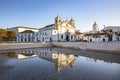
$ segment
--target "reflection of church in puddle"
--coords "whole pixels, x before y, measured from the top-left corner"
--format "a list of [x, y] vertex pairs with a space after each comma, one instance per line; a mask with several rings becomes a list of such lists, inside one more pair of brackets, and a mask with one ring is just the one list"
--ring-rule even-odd
[[38, 57], [45, 60], [55, 63], [55, 67], [58, 72], [60, 72], [63, 66], [64, 67], [69, 67], [70, 65], [71, 68], [75, 67], [75, 62], [76, 58], [75, 55], [71, 54], [64, 54], [60, 52], [50, 49], [43, 49], [45, 50], [41, 49], [43, 50], [20, 50], [13, 52], [9, 52], [1, 53], [0, 56], [10, 58], [14, 58], [20, 60], [27, 59], [31, 58]]
[[74, 55], [72, 54], [63, 54], [57, 51], [54, 51], [50, 49], [45, 49], [47, 50], [41, 50], [31, 51], [33, 50], [29, 51], [20, 51], [16, 52], [18, 53], [18, 59], [21, 59], [19, 60], [24, 59], [30, 58], [37, 57], [37, 56], [42, 59], [55, 63], [56, 70], [59, 72], [61, 71], [62, 67], [69, 67], [69, 65], [72, 69], [75, 65], [75, 61], [76, 59]]
[[48, 61], [55, 63], [56, 70], [59, 72], [61, 71], [62, 67], [69, 67], [69, 66], [73, 68], [75, 65], [75, 61], [76, 59], [74, 55], [72, 54], [61, 54], [60, 52], [54, 51], [41, 51], [38, 55], [39, 57]]

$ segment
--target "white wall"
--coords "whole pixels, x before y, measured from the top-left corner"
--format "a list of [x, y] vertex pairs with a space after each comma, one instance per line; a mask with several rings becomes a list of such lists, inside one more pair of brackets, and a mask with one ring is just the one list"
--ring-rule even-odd
[[32, 33], [19, 33], [18, 35], [20, 36], [16, 38], [18, 38], [18, 42], [30, 42], [34, 41], [34, 34]]
[[50, 38], [52, 38], [52, 30], [48, 29], [49, 30], [41, 30], [39, 31], [39, 35], [40, 41], [50, 42]]
[[35, 32], [40, 31], [38, 29], [34, 29], [28, 28], [18, 28], [18, 32], [22, 32], [26, 30], [30, 30]]
[[28, 48], [33, 48], [42, 47], [53, 46], [49, 43], [9, 43], [11, 44], [8, 43], [6, 44], [1, 44], [0, 46], [0, 50], [7, 50], [14, 49], [15, 51], [15, 49]]
[[86, 49], [84, 50], [88, 49], [99, 50], [103, 50], [116, 51], [120, 51], [120, 42], [53, 42], [53, 46], [54, 45], [62, 47], [69, 47], [73, 48]]
[[52, 30], [52, 41], [58, 41], [58, 30]]

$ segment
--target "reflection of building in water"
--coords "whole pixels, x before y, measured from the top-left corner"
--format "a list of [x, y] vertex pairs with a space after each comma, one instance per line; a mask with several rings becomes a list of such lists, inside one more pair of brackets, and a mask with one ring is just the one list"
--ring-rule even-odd
[[15, 53], [19, 54], [17, 55], [17, 59], [21, 59], [19, 60], [24, 59], [30, 58], [37, 57], [37, 55], [35, 55], [33, 50], [19, 50]]
[[21, 53], [22, 54], [34, 54], [34, 51], [32, 50], [20, 50], [16, 51], [17, 54]]
[[17, 58], [21, 60], [21, 59], [25, 59], [30, 58], [37, 57], [37, 55], [31, 54], [32, 55], [27, 54], [29, 55], [22, 54], [18, 54], [18, 57]]
[[38, 56], [36, 55], [35, 54], [36, 51], [30, 50], [18, 50], [14, 52], [6, 52], [0, 53], [0, 57], [9, 58], [21, 59], [19, 60], [24, 59], [36, 57]]
[[0, 56], [4, 57], [13, 58], [21, 60], [24, 59], [33, 58], [38, 56], [43, 59], [51, 62], [55, 63], [55, 67], [58, 72], [60, 72], [62, 68], [62, 67], [66, 67], [70, 66], [72, 69], [75, 65], [75, 58], [76, 60], [75, 55], [71, 54], [63, 54], [57, 51], [52, 51], [54, 50], [50, 49], [45, 48], [47, 49], [33, 50], [18, 50], [14, 52], [9, 52], [1, 53]]
[[68, 55], [66, 54], [62, 54], [58, 52], [52, 51], [47, 51], [43, 50], [45, 51], [40, 51], [40, 53], [38, 55], [39, 57], [48, 61], [55, 63], [56, 67], [55, 65], [57, 71], [60, 72], [63, 66], [64, 67], [68, 67], [69, 66], [73, 68], [75, 65], [75, 56], [72, 54]]
[[68, 67], [69, 66], [73, 68], [75, 65], [75, 56], [74, 55], [70, 55], [60, 54], [53, 54], [54, 58], [53, 56], [53, 59], [57, 59], [56, 68], [58, 72], [62, 70], [61, 69], [63, 66]]

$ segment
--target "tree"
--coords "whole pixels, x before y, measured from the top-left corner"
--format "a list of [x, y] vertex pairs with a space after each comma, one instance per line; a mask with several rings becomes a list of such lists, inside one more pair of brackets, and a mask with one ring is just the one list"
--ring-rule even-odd
[[7, 31], [4, 29], [0, 29], [0, 42], [4, 41], [2, 40], [5, 39], [7, 36]]
[[7, 31], [7, 39], [10, 41], [14, 40], [16, 36], [16, 32], [14, 31]]
[[113, 33], [112, 29], [108, 29], [110, 30], [107, 30], [108, 41], [112, 41], [112, 37]]
[[116, 33], [118, 37], [118, 41], [120, 41], [120, 31], [116, 32]]
[[101, 36], [98, 34], [93, 34], [92, 37], [95, 38], [99, 38]]
[[118, 36], [120, 36], [120, 32], [118, 30], [117, 35]]

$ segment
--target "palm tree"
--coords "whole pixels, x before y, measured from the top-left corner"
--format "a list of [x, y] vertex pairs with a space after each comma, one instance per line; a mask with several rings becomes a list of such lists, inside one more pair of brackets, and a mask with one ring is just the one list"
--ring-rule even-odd
[[118, 38], [118, 41], [120, 41], [120, 37], [119, 39], [120, 35], [120, 32], [118, 30], [117, 34]]

